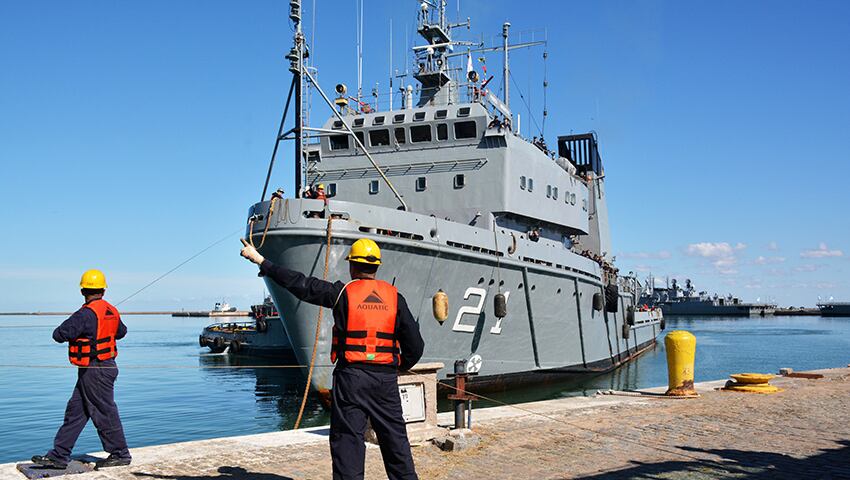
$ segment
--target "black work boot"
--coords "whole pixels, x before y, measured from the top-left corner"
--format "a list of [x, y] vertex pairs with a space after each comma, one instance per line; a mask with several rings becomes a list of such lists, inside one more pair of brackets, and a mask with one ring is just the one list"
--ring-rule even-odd
[[105, 459], [96, 461], [95, 466], [95, 470], [98, 470], [102, 468], [124, 466], [130, 465], [131, 461], [131, 458], [121, 457], [115, 454], [111, 454]]
[[36, 455], [31, 458], [32, 462], [40, 466], [48, 467], [63, 470], [67, 468], [67, 463], [57, 459], [51, 457], [47, 455]]

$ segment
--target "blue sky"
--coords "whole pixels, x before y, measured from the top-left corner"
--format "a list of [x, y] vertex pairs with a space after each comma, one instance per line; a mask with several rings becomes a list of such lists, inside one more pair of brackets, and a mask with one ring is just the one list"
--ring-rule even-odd
[[[818, 295], [850, 299], [850, 223], [844, 214], [850, 205], [850, 67], [849, 2], [756, 2], [534, 2], [534, 8], [520, 8], [516, 2], [462, 0], [460, 17], [473, 17], [469, 38], [495, 39], [508, 19], [515, 33], [546, 28], [549, 35], [547, 139], [553, 145], [558, 134], [596, 130], [606, 167], [613, 238], [621, 270], [693, 280], [699, 289], [736, 294], [748, 300], [773, 298], [785, 305], [815, 304]], [[207, 245], [244, 225], [247, 208], [258, 198], [290, 77], [284, 59], [291, 37], [285, 2], [152, 1], [148, 2], [7, 2], [0, 3], [0, 159], [3, 169], [0, 251], [0, 311], [71, 309], [80, 302], [76, 282], [85, 268], [104, 268], [111, 283], [110, 298], [121, 299]], [[254, 269], [239, 258], [236, 235], [128, 302], [126, 309], [203, 307], [223, 298], [242, 307], [259, 300], [264, 288]], [[403, 70], [405, 38], [412, 43], [416, 1], [366, 0], [364, 24], [364, 91], [388, 89], [390, 19], [393, 23], [393, 64]], [[318, 1], [313, 54], [325, 90], [340, 82], [356, 85], [354, 1]], [[543, 67], [540, 49], [514, 53], [512, 97], [515, 108], [521, 91], [539, 124], [541, 118]], [[292, 170], [278, 167], [272, 183], [292, 190]], [[313, 36], [312, 1], [304, 0], [307, 34]], [[523, 134], [534, 125], [523, 105]], [[489, 55], [488, 66], [498, 72], [501, 61]], [[457, 16], [455, 2], [449, 2], [450, 17]], [[292, 161], [287, 149], [280, 166]]]

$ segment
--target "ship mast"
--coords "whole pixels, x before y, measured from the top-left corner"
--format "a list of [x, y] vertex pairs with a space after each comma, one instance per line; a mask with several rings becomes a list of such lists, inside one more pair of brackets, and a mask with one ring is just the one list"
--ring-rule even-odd
[[295, 28], [293, 47], [286, 58], [290, 61], [290, 71], [295, 76], [294, 84], [296, 108], [295, 121], [293, 132], [295, 136], [295, 198], [300, 198], [303, 187], [303, 148], [304, 144], [303, 125], [303, 95], [304, 81], [303, 77], [304, 67], [304, 59], [307, 55], [301, 23], [301, 0], [291, 0], [289, 17]]

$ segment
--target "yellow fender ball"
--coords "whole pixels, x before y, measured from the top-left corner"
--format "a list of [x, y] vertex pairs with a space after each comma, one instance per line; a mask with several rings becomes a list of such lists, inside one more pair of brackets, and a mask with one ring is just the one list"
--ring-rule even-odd
[[434, 295], [432, 299], [432, 308], [434, 317], [441, 325], [448, 317], [448, 296], [444, 291], [440, 289]]

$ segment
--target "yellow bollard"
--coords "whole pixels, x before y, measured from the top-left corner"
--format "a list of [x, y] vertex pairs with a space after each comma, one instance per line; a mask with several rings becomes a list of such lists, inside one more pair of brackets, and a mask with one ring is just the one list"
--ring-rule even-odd
[[694, 368], [696, 344], [696, 337], [689, 332], [682, 330], [669, 332], [665, 338], [665, 343], [668, 367], [668, 389], [665, 395], [672, 396], [685, 396], [698, 395], [694, 389]]

